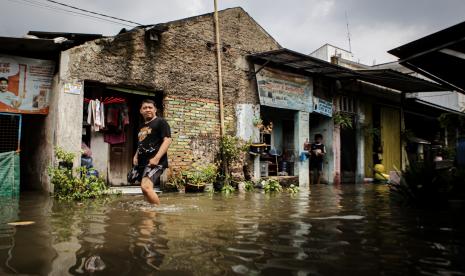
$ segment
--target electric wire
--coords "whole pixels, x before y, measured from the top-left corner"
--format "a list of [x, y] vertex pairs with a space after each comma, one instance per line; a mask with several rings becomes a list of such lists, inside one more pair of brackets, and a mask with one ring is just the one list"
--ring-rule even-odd
[[44, 0], [58, 5], [64, 6], [69, 8], [78, 10], [84, 12], [94, 14], [100, 16], [118, 20], [121, 21], [137, 25], [142, 26], [143, 24], [128, 20], [100, 13], [84, 9], [80, 8], [70, 5], [56, 1], [52, 0]]
[[130, 25], [126, 23], [120, 22], [115, 21], [104, 18], [102, 18], [95, 16], [65, 9], [49, 5], [32, 0], [7, 0], [13, 3], [25, 5], [55, 12], [61, 13], [65, 13], [69, 14], [73, 16], [89, 19], [93, 21], [98, 21], [120, 25], [128, 27], [135, 27], [132, 25]]

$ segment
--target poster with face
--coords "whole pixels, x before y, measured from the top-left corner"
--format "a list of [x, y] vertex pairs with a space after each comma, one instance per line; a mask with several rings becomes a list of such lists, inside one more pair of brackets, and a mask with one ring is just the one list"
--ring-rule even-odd
[[55, 63], [52, 61], [26, 58], [14, 56], [0, 55], [0, 112], [4, 112], [30, 114], [48, 114], [49, 98], [52, 86], [52, 81], [55, 69]]

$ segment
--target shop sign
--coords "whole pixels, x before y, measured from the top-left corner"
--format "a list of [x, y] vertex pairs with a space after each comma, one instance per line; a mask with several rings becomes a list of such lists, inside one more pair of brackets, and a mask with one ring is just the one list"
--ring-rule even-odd
[[322, 99], [317, 97], [313, 97], [313, 112], [328, 116], [328, 117], [332, 117], [333, 107], [333, 106], [332, 102], [328, 101]]
[[47, 114], [49, 106], [49, 98], [52, 87], [52, 81], [55, 68], [55, 63], [52, 61], [35, 59], [4, 55], [0, 55], [0, 112], [35, 114]]
[[267, 68], [263, 68], [260, 70], [260, 67], [256, 65], [254, 70], [259, 71], [256, 76], [259, 96], [261, 105], [279, 108], [311, 112], [312, 108], [311, 101], [312, 90], [313, 86], [312, 79], [304, 76], [289, 73], [278, 70]]
[[83, 86], [82, 82], [67, 82], [69, 83], [65, 83], [63, 87], [64, 92], [67, 93], [71, 94], [80, 95], [82, 90]]

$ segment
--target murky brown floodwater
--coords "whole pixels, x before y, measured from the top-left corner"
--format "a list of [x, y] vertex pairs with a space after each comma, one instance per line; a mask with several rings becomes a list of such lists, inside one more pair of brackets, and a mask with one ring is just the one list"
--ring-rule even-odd
[[[336, 186], [311, 186], [311, 193], [303, 192], [294, 197], [286, 193], [269, 196], [258, 192], [234, 195], [228, 198], [218, 195], [200, 195], [166, 194], [162, 196], [163, 206], [154, 209], [145, 204], [140, 196], [122, 197], [106, 202], [95, 201], [81, 205], [59, 203], [48, 198], [30, 194], [22, 196], [19, 202], [1, 199], [0, 232], [0, 274], [55, 275], [73, 274], [118, 275], [214, 275], [237, 274], [253, 275], [260, 274], [287, 275], [368, 275], [380, 274], [391, 275], [420, 274], [435, 275], [465, 275], [465, 217], [461, 211], [420, 211], [398, 208], [391, 204], [386, 186], [366, 185]], [[5, 223], [17, 220], [34, 220], [35, 224], [27, 226], [10, 226]]]

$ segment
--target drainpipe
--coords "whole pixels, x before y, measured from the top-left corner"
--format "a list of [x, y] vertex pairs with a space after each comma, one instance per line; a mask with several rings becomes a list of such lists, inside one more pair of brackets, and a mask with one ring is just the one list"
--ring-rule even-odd
[[224, 116], [223, 95], [222, 78], [221, 55], [221, 48], [220, 39], [219, 24], [217, 4], [217, 0], [214, 0], [214, 14], [215, 28], [216, 44], [217, 66], [218, 89], [219, 99], [220, 121], [220, 136], [223, 137], [224, 133]]

